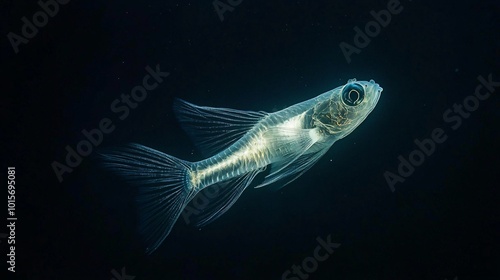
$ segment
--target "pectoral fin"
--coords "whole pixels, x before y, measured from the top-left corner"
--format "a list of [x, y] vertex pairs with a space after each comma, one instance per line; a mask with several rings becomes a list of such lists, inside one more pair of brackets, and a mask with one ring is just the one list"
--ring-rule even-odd
[[315, 145], [320, 145], [323, 147], [313, 147], [317, 151], [310, 153], [304, 152], [291, 162], [286, 160], [284, 160], [271, 164], [271, 169], [270, 173], [266, 176], [264, 181], [259, 185], [255, 188], [263, 187], [277, 182], [281, 183], [274, 189], [276, 190], [280, 189], [292, 182], [299, 177], [308, 170], [327, 152], [331, 145], [331, 144], [322, 143]]

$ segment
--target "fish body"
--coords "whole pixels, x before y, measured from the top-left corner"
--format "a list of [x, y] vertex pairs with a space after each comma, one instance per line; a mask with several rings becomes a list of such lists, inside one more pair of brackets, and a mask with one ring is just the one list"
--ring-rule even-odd
[[174, 106], [179, 121], [195, 141], [199, 148], [209, 156], [205, 159], [197, 162], [188, 162], [141, 145], [134, 144], [125, 148], [112, 150], [103, 154], [105, 165], [123, 176], [130, 181], [140, 186], [138, 201], [141, 206], [141, 226], [149, 253], [155, 250], [167, 236], [186, 205], [202, 190], [208, 188], [219, 188], [217, 196], [211, 198], [206, 207], [196, 215], [195, 225], [203, 226], [217, 219], [231, 207], [256, 176], [270, 166], [269, 173], [257, 187], [261, 187], [276, 183], [282, 187], [301, 175], [319, 160], [337, 140], [342, 139], [354, 130], [368, 115], [376, 105], [383, 89], [373, 81], [358, 81], [351, 79], [348, 83], [313, 98], [273, 113], [244, 111], [222, 108], [216, 108], [197, 106], [178, 99]]

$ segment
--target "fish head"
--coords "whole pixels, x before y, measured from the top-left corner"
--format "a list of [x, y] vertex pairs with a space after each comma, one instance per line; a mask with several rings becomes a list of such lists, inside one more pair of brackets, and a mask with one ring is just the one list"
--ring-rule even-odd
[[363, 121], [375, 107], [383, 90], [374, 80], [366, 81], [358, 81], [355, 79], [351, 79], [345, 85], [332, 90], [328, 100], [319, 103], [314, 107], [312, 117], [313, 126], [319, 128], [322, 133], [334, 136], [338, 139], [345, 137], [363, 122]]

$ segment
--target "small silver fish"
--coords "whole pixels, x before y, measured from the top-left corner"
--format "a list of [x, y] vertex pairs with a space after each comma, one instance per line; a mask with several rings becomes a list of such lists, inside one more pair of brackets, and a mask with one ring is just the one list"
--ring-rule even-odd
[[217, 219], [231, 207], [250, 184], [256, 175], [270, 165], [270, 171], [263, 181], [256, 187], [262, 187], [274, 183], [278, 183], [283, 186], [298, 178], [320, 159], [336, 141], [345, 137], [361, 124], [376, 105], [383, 89], [371, 79], [369, 82], [352, 79], [345, 84], [316, 97], [273, 113], [259, 112], [197, 106], [179, 99], [173, 104], [178, 120], [192, 137], [202, 152], [207, 153], [208, 158], [197, 162], [188, 162], [138, 144], [132, 144], [124, 148], [114, 149], [102, 154], [103, 164], [121, 175], [128, 181], [140, 186], [138, 201], [141, 212], [140, 227], [147, 247], [146, 252], [150, 253], [157, 249], [170, 232], [174, 224], [188, 203], [204, 188], [216, 187], [221, 190], [197, 216], [196, 225], [203, 226]]

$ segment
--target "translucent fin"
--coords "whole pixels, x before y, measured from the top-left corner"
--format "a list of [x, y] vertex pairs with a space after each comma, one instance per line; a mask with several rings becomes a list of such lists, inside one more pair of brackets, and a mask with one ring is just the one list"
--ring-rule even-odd
[[185, 176], [190, 167], [191, 163], [181, 160], [147, 147], [136, 144], [132, 144], [126, 147], [109, 150], [101, 154], [103, 165], [120, 175], [127, 181], [139, 187], [139, 194], [137, 200], [140, 213], [139, 225], [142, 236], [147, 247], [146, 252], [149, 254], [156, 250], [162, 242], [168, 235], [183, 209], [190, 199], [195, 195], [186, 184]]
[[[294, 173], [296, 168], [300, 168], [300, 166], [290, 167], [290, 165], [296, 161], [309, 149], [317, 142], [310, 136], [311, 129], [283, 128], [273, 128], [269, 130], [274, 137], [267, 137], [272, 142], [268, 144], [275, 150], [279, 151], [281, 158], [279, 161], [272, 163], [270, 172], [263, 183], [254, 188], [259, 188], [274, 182], [280, 179], [280, 176], [290, 173]], [[274, 138], [276, 138], [275, 143], [272, 143]]]
[[204, 226], [214, 221], [230, 209], [259, 172], [260, 172], [264, 169], [260, 169], [248, 173], [227, 182], [218, 183], [208, 187], [199, 192], [197, 196], [192, 200], [198, 204], [189, 205], [185, 208], [192, 207], [194, 208], [190, 209], [191, 214], [186, 221], [192, 221], [195, 226]]
[[313, 166], [330, 148], [331, 144], [329, 144], [315, 152], [301, 155], [297, 159], [290, 163], [291, 162], [282, 161], [272, 164], [270, 174], [267, 175], [264, 181], [257, 187], [259, 188], [277, 182], [286, 182], [283, 184], [275, 186], [272, 190], [278, 190], [282, 188], [292, 182], [303, 174]]
[[180, 99], [174, 100], [174, 110], [179, 121], [185, 130], [191, 137], [195, 144], [205, 156], [211, 156], [231, 145], [240, 138], [258, 122], [269, 114], [263, 112], [245, 111], [223, 108], [204, 107], [195, 105]]

